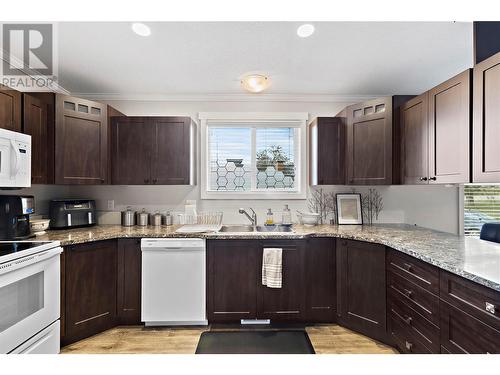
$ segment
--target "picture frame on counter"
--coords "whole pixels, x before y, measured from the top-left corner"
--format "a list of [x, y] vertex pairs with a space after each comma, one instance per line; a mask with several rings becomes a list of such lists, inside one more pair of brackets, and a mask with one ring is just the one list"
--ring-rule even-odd
[[363, 223], [362, 207], [361, 202], [361, 194], [357, 193], [345, 193], [343, 194], [336, 194], [337, 210], [337, 223], [340, 225], [362, 225]]

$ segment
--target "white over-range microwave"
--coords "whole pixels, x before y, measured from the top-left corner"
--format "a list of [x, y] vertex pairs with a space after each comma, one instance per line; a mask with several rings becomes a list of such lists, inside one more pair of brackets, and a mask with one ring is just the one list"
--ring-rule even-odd
[[0, 188], [22, 188], [31, 186], [31, 136], [24, 134], [4, 129], [0, 129]]

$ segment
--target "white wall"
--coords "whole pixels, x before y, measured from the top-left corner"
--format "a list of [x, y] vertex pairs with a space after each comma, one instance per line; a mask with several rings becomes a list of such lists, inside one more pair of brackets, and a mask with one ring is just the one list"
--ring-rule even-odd
[[[288, 201], [276, 200], [207, 200], [201, 201], [199, 187], [175, 186], [76, 186], [69, 188], [68, 192], [72, 197], [96, 198], [99, 210], [107, 210], [107, 200], [114, 200], [116, 210], [123, 210], [128, 204], [138, 210], [144, 208], [149, 211], [183, 211], [183, 202], [187, 199], [197, 199], [200, 209], [224, 211], [224, 223], [245, 223], [246, 219], [236, 211], [240, 206], [250, 206], [256, 210], [261, 223], [268, 207], [278, 214], [286, 202], [293, 211], [307, 209], [307, 200], [292, 200]], [[384, 209], [379, 218], [379, 223], [407, 223], [458, 234], [458, 188], [441, 186], [385, 186], [377, 188], [382, 195], [384, 202]], [[305, 102], [220, 102], [212, 101], [198, 102], [132, 101], [122, 100], [107, 102], [127, 115], [187, 115], [197, 120], [198, 112], [223, 111], [234, 112], [281, 111], [308, 112], [312, 118], [318, 116], [333, 116], [349, 103]], [[352, 187], [343, 186], [325, 187], [325, 191], [350, 192]], [[367, 187], [361, 187], [356, 190], [363, 193]]]

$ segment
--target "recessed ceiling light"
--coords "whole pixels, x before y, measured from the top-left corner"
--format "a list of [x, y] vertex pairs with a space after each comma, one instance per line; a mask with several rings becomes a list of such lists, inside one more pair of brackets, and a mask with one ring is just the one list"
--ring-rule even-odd
[[133, 23], [132, 26], [132, 30], [137, 34], [141, 36], [148, 36], [151, 34], [151, 30], [150, 27], [142, 23]]
[[315, 29], [314, 25], [310, 24], [302, 24], [304, 25], [300, 25], [297, 29], [297, 35], [300, 37], [305, 38], [310, 36], [314, 33]]
[[241, 82], [242, 87], [246, 90], [253, 93], [259, 93], [263, 91], [268, 87], [270, 83], [270, 79], [264, 75], [256, 74], [250, 74], [243, 77]]

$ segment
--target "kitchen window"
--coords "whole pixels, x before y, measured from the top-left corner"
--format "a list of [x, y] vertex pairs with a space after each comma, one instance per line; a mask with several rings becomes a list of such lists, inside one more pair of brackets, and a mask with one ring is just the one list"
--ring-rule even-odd
[[465, 236], [475, 237], [479, 237], [481, 228], [484, 223], [493, 222], [500, 222], [500, 185], [472, 185], [464, 185], [464, 218], [463, 223]]
[[202, 182], [202, 199], [305, 199], [306, 179], [305, 159], [306, 123], [308, 115], [304, 113], [200, 113], [202, 137]]

